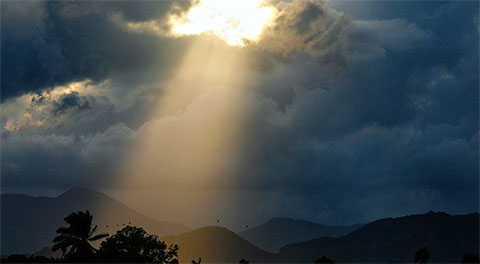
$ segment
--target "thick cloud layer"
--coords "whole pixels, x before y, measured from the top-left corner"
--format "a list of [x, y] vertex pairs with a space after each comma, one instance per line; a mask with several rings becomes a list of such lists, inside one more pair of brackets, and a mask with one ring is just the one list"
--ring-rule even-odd
[[[165, 60], [163, 64], [174, 63], [175, 54], [164, 54], [166, 49], [158, 48], [169, 44], [154, 37], [126, 32], [114, 22], [113, 17], [119, 17], [127, 21], [147, 21], [153, 18], [163, 22], [165, 28], [169, 26], [165, 19], [170, 14], [184, 12], [191, 4], [187, 1], [158, 1], [154, 2], [148, 1], [139, 3], [127, 2], [45, 2], [15, 1], [2, 4], [2, 54], [2, 78], [1, 83], [2, 101], [11, 97], [50, 88], [74, 81], [81, 81], [87, 78], [98, 82], [115, 73], [125, 74], [131, 71], [141, 72], [153, 70], [160, 59]], [[181, 51], [181, 40], [176, 48]]]
[[[459, 213], [478, 211], [479, 176], [479, 127], [478, 2], [390, 2], [374, 3], [293, 1], [272, 3], [277, 11], [274, 23], [266, 28], [257, 42], [251, 42], [245, 47], [222, 47], [237, 52], [240, 48], [247, 57], [246, 68], [238, 71], [249, 73], [252, 80], [244, 90], [235, 94], [244, 113], [236, 140], [240, 147], [231, 154], [236, 163], [230, 165], [226, 180], [214, 185], [231, 198], [215, 202], [219, 208], [236, 208], [229, 223], [235, 226], [242, 221], [257, 222], [279, 215], [310, 219], [321, 222], [342, 224], [368, 221], [382, 217], [437, 210]], [[64, 190], [78, 185], [109, 190], [136, 140], [146, 137], [146, 131], [157, 131], [148, 145], [171, 148], [175, 132], [184, 128], [200, 131], [220, 114], [214, 111], [214, 104], [226, 94], [217, 86], [203, 93], [192, 92], [193, 99], [174, 115], [151, 115], [165, 93], [168, 81], [193, 42], [206, 41], [206, 35], [175, 38], [168, 37], [168, 16], [186, 11], [190, 5], [185, 2], [152, 1], [133, 6], [128, 2], [8, 2], [2, 6], [2, 191], [35, 189], [38, 194], [47, 189]], [[150, 21], [163, 30], [137, 31], [124, 27], [127, 22], [140, 23]], [[164, 183], [175, 181], [175, 175], [163, 175], [150, 183], [152, 189], [164, 190]], [[206, 54], [219, 47], [207, 44]], [[139, 209], [155, 214], [158, 210], [144, 207]], [[182, 214], [172, 219], [182, 221]]]

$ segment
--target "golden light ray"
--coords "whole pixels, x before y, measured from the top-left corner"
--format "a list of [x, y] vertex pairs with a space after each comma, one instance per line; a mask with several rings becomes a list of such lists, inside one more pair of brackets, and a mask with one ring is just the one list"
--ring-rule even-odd
[[[121, 199], [131, 201], [131, 205], [137, 207], [156, 207], [158, 212], [168, 212], [161, 216], [154, 213], [157, 218], [179, 221], [183, 220], [171, 215], [188, 218], [197, 217], [199, 220], [221, 214], [227, 215], [227, 208], [216, 208], [212, 206], [214, 200], [221, 199], [225, 200], [225, 192], [218, 191], [218, 187], [227, 185], [232, 180], [228, 177], [235, 168], [235, 156], [238, 151], [238, 133], [241, 129], [247, 88], [252, 80], [247, 74], [244, 50], [223, 44], [213, 44], [207, 40], [201, 38], [192, 44], [158, 102], [158, 106], [150, 115], [149, 120], [135, 134], [135, 144], [122, 171], [123, 177], [118, 187], [139, 190], [130, 192], [128, 197]], [[156, 197], [157, 203], [144, 205], [149, 202], [138, 196], [138, 191], [150, 194], [143, 197]], [[163, 193], [156, 195], [152, 192]], [[217, 209], [215, 213], [210, 212]]]
[[117, 192], [116, 197], [156, 218], [193, 224], [191, 219], [195, 219], [194, 225], [214, 224], [217, 217], [221, 218], [234, 217], [231, 193], [225, 187], [236, 180], [232, 176], [236, 171], [235, 159], [240, 150], [239, 141], [246, 109], [248, 89], [255, 80], [248, 69], [246, 51], [242, 46], [244, 39], [255, 40], [272, 15], [272, 8], [261, 4], [261, 0], [235, 1], [223, 1], [203, 0], [189, 11], [185, 18], [177, 18], [173, 23], [176, 34], [184, 35], [188, 34], [211, 33], [225, 40], [224, 42], [213, 41], [204, 35], [195, 38], [170, 80], [158, 85], [166, 88], [162, 89], [156, 109], [152, 111], [145, 124], [135, 132], [134, 141], [124, 167], [120, 168], [121, 179], [117, 184], [117, 188], [124, 190]]

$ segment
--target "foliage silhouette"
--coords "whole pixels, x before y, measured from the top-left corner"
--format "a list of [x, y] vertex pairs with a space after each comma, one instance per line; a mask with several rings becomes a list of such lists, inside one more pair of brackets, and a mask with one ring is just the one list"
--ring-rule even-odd
[[465, 254], [461, 262], [462, 263], [480, 263], [480, 258], [479, 256], [472, 253], [468, 253], [470, 254]]
[[98, 252], [98, 262], [112, 262], [135, 263], [178, 263], [177, 256], [178, 258], [178, 245], [171, 245], [167, 248], [166, 244], [158, 239], [158, 236], [148, 234], [143, 228], [134, 226], [127, 225], [122, 229], [102, 242]]
[[61, 261], [62, 260], [52, 258], [48, 258], [43, 256], [29, 256], [17, 254], [14, 254], [10, 255], [6, 258], [1, 258], [0, 262], [3, 263], [60, 263]]
[[420, 249], [416, 251], [414, 261], [416, 263], [427, 263], [430, 258], [430, 255], [427, 249], [425, 248], [420, 248]]
[[239, 264], [249, 264], [249, 261], [244, 259], [241, 259], [239, 262]]
[[198, 261], [198, 262], [194, 260], [192, 260], [192, 264], [200, 264], [201, 262], [201, 256]]
[[63, 219], [70, 226], [66, 227], [61, 227], [56, 230], [57, 235], [53, 240], [54, 244], [51, 251], [61, 250], [63, 256], [66, 261], [79, 262], [87, 262], [91, 260], [96, 250], [90, 243], [108, 236], [108, 234], [102, 233], [103, 234], [94, 235], [98, 225], [92, 226], [93, 214], [92, 216], [88, 210], [85, 212], [80, 211], [72, 213]]
[[315, 264], [324, 263], [335, 263], [334, 261], [324, 256], [321, 258], [316, 260], [315, 263]]

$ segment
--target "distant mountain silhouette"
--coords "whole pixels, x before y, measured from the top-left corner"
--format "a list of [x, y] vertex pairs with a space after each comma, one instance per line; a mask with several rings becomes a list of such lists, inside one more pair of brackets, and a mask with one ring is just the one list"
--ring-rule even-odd
[[[142, 227], [149, 232], [160, 236], [181, 234], [192, 229], [179, 223], [164, 221], [159, 221], [143, 215], [102, 193], [93, 190], [82, 188], [75, 188], [56, 197], [34, 197], [18, 194], [1, 194], [1, 251], [2, 255], [32, 253], [52, 244], [52, 239], [56, 236], [55, 232], [58, 227], [65, 226], [64, 218], [73, 211], [88, 209], [94, 215], [93, 222], [98, 225], [98, 231], [111, 234], [129, 223]], [[43, 251], [48, 252], [48, 248]]]
[[274, 218], [267, 222], [257, 227], [251, 228], [241, 232], [238, 235], [255, 245], [265, 250], [272, 252], [277, 252], [281, 247], [292, 243], [304, 241], [326, 236], [333, 237], [338, 237], [349, 233], [361, 227], [361, 225], [349, 226], [331, 226], [323, 225], [303, 220], [297, 220], [290, 218], [278, 217], [280, 218]]
[[479, 254], [479, 213], [453, 216], [445, 213], [437, 213], [431, 212], [423, 215], [414, 215], [397, 218], [389, 218], [375, 221], [347, 235], [337, 238], [326, 237], [289, 245], [281, 248], [279, 255], [283, 262], [307, 262], [312, 263], [321, 256], [326, 256], [338, 263], [353, 262], [372, 262], [376, 263], [383, 262], [412, 262], [417, 249], [425, 247], [429, 252], [431, 256], [430, 262], [435, 263], [442, 262], [459, 263], [465, 253]]
[[200, 256], [203, 263], [237, 263], [242, 259], [250, 260], [250, 263], [275, 262], [277, 259], [276, 255], [267, 252], [253, 245], [226, 228], [210, 226], [198, 229], [182, 234], [175, 236], [162, 237], [161, 240], [165, 240], [167, 244], [174, 243], [179, 245], [179, 261], [183, 263], [191, 263], [191, 260], [197, 260]]
[[49, 258], [60, 258], [62, 257], [62, 253], [61, 250], [56, 251], [52, 251], [52, 247], [50, 246], [46, 246], [40, 250], [33, 253], [31, 254], [34, 256], [41, 256]]
[[[373, 262], [377, 263], [396, 262], [412, 262], [416, 251], [421, 248], [426, 248], [431, 256], [429, 262], [433, 263], [442, 262], [459, 263], [467, 253], [479, 254], [479, 214], [457, 215], [430, 212], [422, 215], [413, 215], [397, 218], [388, 218], [375, 221], [345, 235], [338, 237], [324, 237], [327, 233], [316, 233], [317, 238], [310, 240], [291, 244], [281, 247], [279, 253], [275, 254], [263, 250], [257, 246], [262, 244], [265, 248], [282, 243], [287, 239], [299, 239], [308, 233], [322, 232], [321, 226], [310, 222], [283, 218], [273, 219], [265, 224], [240, 233], [242, 237], [222, 227], [206, 227], [194, 230], [182, 224], [156, 220], [145, 216], [131, 209], [110, 197], [99, 192], [86, 189], [73, 189], [55, 198], [37, 197], [15, 194], [1, 194], [1, 255], [31, 253], [38, 251], [36, 255], [52, 256], [49, 247], [58, 227], [65, 226], [64, 217], [76, 210], [90, 210], [94, 216], [94, 224], [98, 224], [98, 232], [107, 232], [111, 234], [129, 224], [143, 227], [147, 232], [159, 235], [161, 240], [179, 245], [179, 260], [185, 264], [202, 257], [202, 263], [238, 263], [242, 258], [254, 263], [312, 263], [324, 256], [338, 263], [353, 262]], [[332, 236], [346, 230], [341, 227], [324, 227]], [[247, 238], [258, 245], [252, 244], [243, 238]]]

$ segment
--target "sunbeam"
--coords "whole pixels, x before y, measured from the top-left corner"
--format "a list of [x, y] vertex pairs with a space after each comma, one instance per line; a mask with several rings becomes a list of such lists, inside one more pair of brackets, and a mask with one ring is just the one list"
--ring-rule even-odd
[[199, 212], [188, 210], [193, 207], [201, 209], [198, 218], [216, 215], [228, 216], [225, 208], [213, 213], [210, 200], [223, 198], [226, 202], [226, 197], [219, 197], [220, 193], [213, 190], [228, 185], [231, 180], [229, 176], [235, 168], [235, 155], [238, 151], [239, 139], [237, 135], [241, 129], [244, 110], [243, 106], [248, 87], [253, 80], [246, 69], [243, 48], [233, 48], [223, 44], [213, 44], [207, 40], [199, 39], [193, 43], [176, 72], [170, 81], [158, 102], [158, 106], [151, 114], [148, 122], [137, 132], [135, 146], [122, 173], [124, 177], [119, 186], [145, 190], [153, 189], [168, 193], [172, 188], [176, 190], [175, 194], [169, 197], [163, 196], [157, 207], [167, 206], [169, 212], [190, 217]]
[[269, 23], [273, 16], [274, 9], [266, 4], [259, 0], [230, 1], [218, 0], [202, 0], [196, 6], [191, 9], [185, 17], [174, 17], [172, 21], [174, 33], [178, 35], [186, 35], [206, 33], [212, 33], [222, 38], [230, 45], [243, 45], [245, 41], [255, 40], [261, 32], [265, 25]]

